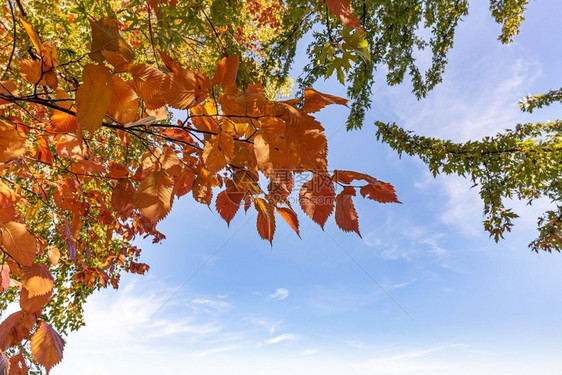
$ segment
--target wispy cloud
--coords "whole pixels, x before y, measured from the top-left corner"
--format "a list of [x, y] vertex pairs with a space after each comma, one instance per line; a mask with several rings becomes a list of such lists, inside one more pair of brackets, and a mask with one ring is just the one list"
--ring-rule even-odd
[[380, 249], [379, 257], [384, 260], [390, 261], [403, 260], [411, 263], [423, 259], [434, 261], [446, 268], [450, 267], [449, 260], [449, 250], [441, 244], [441, 240], [446, 236], [443, 233], [409, 223], [406, 226], [396, 225], [396, 229], [392, 229], [391, 235], [382, 240], [378, 231], [368, 233], [364, 236], [363, 242], [366, 246], [373, 247]]
[[199, 298], [191, 300], [194, 309], [199, 309], [205, 312], [209, 313], [213, 312], [214, 313], [222, 313], [230, 311], [232, 307], [229, 303], [220, 300], [204, 299]]
[[317, 353], [318, 353], [318, 349], [305, 349], [299, 353], [299, 356], [308, 356], [313, 355]]
[[289, 295], [289, 291], [285, 288], [277, 288], [274, 292], [269, 295], [269, 298], [273, 300], [282, 300], [286, 299]]
[[300, 337], [297, 335], [289, 333], [284, 333], [286, 334], [281, 334], [273, 337], [265, 341], [269, 344], [277, 344], [283, 342], [290, 342], [298, 340]]

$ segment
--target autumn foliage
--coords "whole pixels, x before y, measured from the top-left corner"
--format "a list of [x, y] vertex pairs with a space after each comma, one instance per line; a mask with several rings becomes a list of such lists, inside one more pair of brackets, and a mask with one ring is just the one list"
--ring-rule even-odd
[[[164, 51], [157, 50], [159, 64], [135, 63], [135, 49], [121, 36], [119, 23], [110, 18], [90, 19], [91, 35], [90, 53], [77, 61], [58, 61], [56, 41], [45, 41], [35, 33], [31, 23], [22, 18], [18, 21], [25, 30], [35, 51], [29, 58], [21, 54], [11, 56], [18, 73], [0, 83], [0, 248], [3, 256], [0, 287], [18, 294], [20, 310], [7, 317], [0, 325], [0, 373], [25, 374], [27, 366], [24, 354], [30, 352], [33, 360], [48, 371], [63, 358], [64, 340], [44, 314], [73, 306], [53, 303], [59, 294], [81, 289], [91, 290], [110, 285], [118, 287], [120, 270], [143, 274], [149, 265], [137, 262], [140, 250], [131, 243], [135, 238], [150, 236], [157, 242], [165, 238], [157, 229], [157, 224], [169, 214], [175, 200], [189, 194], [199, 203], [213, 207], [228, 224], [240, 210], [255, 210], [257, 233], [263, 239], [272, 243], [279, 217], [299, 235], [299, 218], [290, 197], [296, 176], [309, 176], [298, 192], [298, 203], [304, 213], [322, 228], [334, 212], [336, 224], [344, 231], [360, 234], [358, 217], [353, 201], [357, 194], [380, 203], [398, 202], [393, 186], [363, 173], [328, 169], [327, 140], [322, 126], [312, 115], [328, 105], [347, 105], [347, 100], [307, 88], [302, 102], [297, 99], [278, 101], [267, 99], [261, 84], [238, 87], [239, 57], [232, 55], [218, 60], [212, 78], [183, 66]], [[357, 28], [358, 20], [351, 12], [349, 1], [327, 1], [327, 7], [347, 25]], [[81, 73], [70, 77], [67, 68], [71, 65]]]

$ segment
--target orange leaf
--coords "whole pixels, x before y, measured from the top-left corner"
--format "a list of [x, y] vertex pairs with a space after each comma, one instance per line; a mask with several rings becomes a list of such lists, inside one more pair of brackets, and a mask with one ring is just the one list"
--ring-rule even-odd
[[74, 135], [68, 134], [68, 135], [57, 136], [57, 142], [56, 149], [59, 156], [63, 157], [67, 157], [76, 162], [77, 161], [83, 160], [86, 152], [85, 146], [80, 137]]
[[10, 268], [8, 264], [3, 264], [1, 265], [0, 266], [0, 291], [4, 291], [9, 288], [11, 279], [10, 276]]
[[239, 209], [241, 201], [244, 195], [244, 193], [231, 188], [225, 190], [218, 194], [215, 203], [217, 211], [220, 215], [227, 223], [228, 226]]
[[164, 64], [170, 72], [172, 72], [181, 69], [181, 67], [179, 63], [172, 59], [169, 55], [165, 53], [160, 50], [158, 50], [158, 52]]
[[49, 293], [53, 290], [54, 283], [54, 279], [50, 272], [48, 267], [43, 264], [35, 263], [30, 266], [22, 268], [21, 280], [23, 287], [27, 289], [30, 297], [40, 296]]
[[0, 350], [4, 350], [19, 343], [23, 339], [27, 336], [36, 322], [36, 318], [33, 314], [29, 314], [20, 310], [7, 317], [0, 325]]
[[28, 370], [29, 370], [25, 361], [25, 359], [21, 353], [19, 353], [19, 354], [11, 358], [10, 359], [10, 370], [9, 375], [24, 375], [28, 374]]
[[103, 18], [98, 21], [98, 20], [89, 19], [92, 30], [92, 39], [90, 56], [93, 60], [101, 63], [104, 59], [103, 50], [115, 52], [121, 55], [125, 60], [130, 61], [134, 60], [135, 55], [132, 49], [124, 40], [121, 36], [118, 29], [118, 24], [116, 20], [109, 18]]
[[42, 44], [39, 38], [33, 29], [33, 25], [22, 16], [20, 16], [20, 20], [21, 20], [23, 25], [26, 32], [30, 38], [33, 45], [39, 54], [41, 54], [42, 50]]
[[122, 164], [116, 163], [110, 160], [108, 163], [108, 167], [109, 171], [106, 176], [109, 178], [117, 179], [121, 179], [126, 178], [129, 176], [129, 171], [128, 167]]
[[[0, 94], [16, 96], [18, 92], [16, 84], [12, 81], [0, 81]], [[11, 101], [3, 99], [0, 99], [0, 106], [12, 103]]]
[[[51, 126], [53, 131], [57, 132], [68, 133], [72, 133], [76, 132], [77, 128], [77, 123], [76, 116], [59, 110], [54, 110], [51, 116]], [[61, 90], [57, 90], [56, 97], [58, 99], [57, 104], [61, 107], [65, 109], [70, 110], [72, 106], [73, 101], [65, 91]]]
[[195, 180], [193, 186], [192, 192], [194, 199], [198, 202], [203, 204], [210, 205], [213, 196], [212, 187], [218, 185], [217, 178], [207, 170], [201, 167], [197, 171]]
[[149, 106], [153, 109], [159, 108], [166, 104], [166, 101], [162, 93], [164, 81], [166, 77], [165, 74], [158, 69], [145, 64], [138, 64], [140, 65], [135, 65], [130, 68], [130, 72], [132, 75], [136, 91], [140, 98]]
[[323, 175], [315, 175], [314, 177], [303, 185], [300, 191], [299, 200], [301, 207], [305, 213], [309, 217], [323, 228], [328, 218], [333, 213], [335, 193], [333, 183], [331, 179]]
[[17, 202], [19, 198], [18, 194], [2, 181], [0, 179], [0, 208], [9, 207], [16, 203]]
[[257, 229], [259, 234], [262, 239], [267, 239], [272, 245], [272, 242], [275, 230], [275, 215], [274, 206], [268, 202], [261, 198], [256, 198], [254, 201], [254, 205], [258, 213], [257, 218]]
[[196, 176], [192, 170], [188, 168], [184, 168], [175, 181], [174, 188], [174, 194], [178, 197], [182, 196], [186, 194], [192, 190]]
[[113, 190], [111, 202], [113, 207], [117, 212], [123, 216], [128, 216], [134, 207], [133, 199], [135, 192], [134, 188], [131, 183], [127, 180], [120, 180]]
[[152, 173], [140, 183], [138, 188], [133, 197], [135, 204], [143, 216], [147, 218], [152, 224], [156, 224], [168, 214], [171, 209], [173, 201], [173, 182], [166, 171], [162, 169]]
[[[168, 115], [168, 112], [165, 106], [161, 106], [163, 107], [153, 109], [146, 107], [145, 109], [145, 113], [149, 116], [150, 116], [154, 117], [156, 121], [158, 121], [166, 119]], [[169, 129], [172, 130], [176, 130], [174, 129]]]
[[358, 28], [360, 25], [360, 19], [355, 16], [349, 0], [326, 0], [326, 4], [330, 12], [338, 17], [342, 22], [346, 26], [352, 28]]
[[365, 180], [369, 185], [361, 186], [360, 192], [362, 196], [383, 203], [401, 203], [397, 198], [394, 188], [391, 184], [380, 181], [373, 177], [366, 174], [350, 171], [335, 170], [333, 176], [334, 180], [344, 184], [349, 184], [355, 180]]
[[341, 193], [337, 196], [336, 200], [336, 204], [335, 219], [337, 225], [344, 231], [348, 232], [352, 231], [357, 233], [361, 237], [359, 230], [358, 217], [351, 197], [357, 195], [354, 187], [346, 186]]
[[327, 94], [321, 93], [311, 88], [305, 88], [305, 95], [304, 104], [302, 108], [303, 112], [312, 113], [317, 112], [326, 106], [332, 104], [338, 104], [347, 106], [349, 102], [348, 100], [343, 98]]
[[44, 322], [41, 322], [37, 330], [31, 338], [31, 351], [34, 359], [41, 365], [45, 367], [48, 373], [53, 366], [60, 362], [63, 356], [63, 353], [65, 342], [55, 330], [51, 326]]
[[285, 134], [288, 158], [287, 165], [293, 168], [298, 167], [310, 170], [325, 170], [327, 167], [327, 140], [324, 132], [324, 128], [311, 116], [300, 111], [298, 116], [292, 119], [291, 124], [287, 126]]
[[266, 173], [268, 173], [275, 169], [282, 169], [286, 163], [286, 148], [285, 131], [286, 127], [284, 121], [277, 118], [269, 117], [260, 121], [261, 128], [254, 138], [254, 150], [259, 168]]
[[47, 164], [52, 165], [53, 161], [53, 156], [46, 140], [44, 137], [39, 137], [36, 139], [37, 151], [35, 157], [37, 159]]
[[112, 98], [113, 84], [112, 76], [108, 68], [102, 65], [87, 64], [84, 68], [83, 73], [83, 83], [78, 89], [76, 95], [77, 117], [78, 124], [84, 129], [93, 132], [100, 128]]
[[26, 288], [22, 288], [20, 296], [20, 306], [22, 310], [29, 313], [33, 313], [41, 311], [42, 307], [47, 304], [50, 300], [52, 295], [52, 290], [46, 294], [41, 295], [32, 297], [29, 296], [29, 292]]
[[281, 216], [297, 234], [300, 238], [299, 228], [299, 225], [298, 218], [296, 214], [292, 208], [288, 207], [276, 207], [277, 213], [281, 215]]
[[[197, 105], [190, 109], [191, 120], [196, 128], [201, 131], [213, 132], [217, 133], [219, 130], [218, 122], [216, 119], [217, 110], [216, 112], [215, 102], [211, 100], [207, 100], [204, 105]], [[215, 115], [215, 118], [211, 117]]]
[[41, 60], [36, 60], [27, 59], [18, 61], [18, 69], [21, 76], [30, 83], [34, 85], [45, 85], [46, 83], [45, 79], [42, 77], [41, 70]]
[[34, 236], [28, 232], [25, 225], [17, 222], [12, 221], [5, 223], [0, 223], [0, 245], [2, 245], [9, 256], [22, 266], [31, 266], [37, 252], [37, 244]]
[[120, 53], [104, 50], [102, 50], [102, 54], [105, 58], [114, 68], [115, 73], [120, 73], [127, 72], [131, 68], [132, 64], [123, 57]]
[[170, 177], [174, 178], [182, 173], [182, 165], [175, 151], [170, 147], [166, 145], [163, 148], [162, 152], [159, 156], [159, 164], [162, 169], [166, 170]]
[[119, 77], [113, 75], [111, 76], [113, 83], [113, 91], [107, 113], [122, 124], [134, 121], [138, 115], [139, 101], [135, 91], [124, 80]]
[[275, 171], [269, 176], [270, 180], [268, 187], [269, 196], [268, 198], [271, 202], [278, 203], [285, 203], [288, 197], [292, 191], [294, 185], [292, 172], [284, 169], [280, 169]]
[[208, 170], [211, 174], [215, 174], [226, 166], [234, 155], [234, 141], [232, 136], [221, 131], [219, 134], [213, 136], [207, 141], [206, 141], [202, 157]]
[[5, 222], [12, 221], [16, 215], [17, 211], [15, 204], [10, 206], [4, 207], [0, 207], [0, 222]]
[[213, 84], [217, 84], [222, 87], [227, 95], [235, 95], [237, 91], [236, 79], [237, 73], [239, 66], [239, 60], [238, 56], [230, 56], [224, 58], [220, 61], [217, 64], [213, 79]]
[[181, 68], [172, 72], [166, 76], [163, 87], [166, 102], [172, 107], [178, 109], [189, 109], [204, 101], [211, 91], [211, 82], [207, 77], [186, 69]]
[[360, 192], [362, 196], [376, 201], [380, 203], [401, 203], [397, 198], [394, 187], [391, 184], [380, 181], [375, 181], [377, 182], [361, 187]]
[[51, 263], [53, 266], [57, 265], [61, 255], [59, 249], [54, 246], [50, 246], [47, 252], [47, 254]]
[[14, 126], [0, 119], [0, 162], [10, 161], [10, 160], [18, 158], [24, 155], [26, 151], [25, 140], [15, 128]]
[[159, 12], [159, 8], [158, 6], [159, 0], [148, 0], [148, 5], [149, 3], [150, 8], [152, 8], [157, 15]]

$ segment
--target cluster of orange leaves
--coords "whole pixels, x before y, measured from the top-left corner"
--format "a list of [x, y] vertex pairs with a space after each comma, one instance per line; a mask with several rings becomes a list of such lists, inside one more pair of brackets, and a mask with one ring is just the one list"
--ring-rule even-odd
[[[217, 211], [228, 224], [243, 205], [245, 212], [253, 207], [257, 213], [257, 230], [261, 238], [272, 242], [276, 226], [276, 212], [299, 235], [299, 221], [290, 199], [296, 175], [308, 174], [312, 177], [299, 190], [298, 201], [305, 214], [322, 227], [335, 210], [335, 223], [343, 230], [359, 233], [358, 219], [352, 198], [358, 189], [362, 196], [382, 203], [398, 202], [392, 186], [365, 174], [348, 171], [328, 171], [325, 130], [312, 114], [331, 104], [346, 105], [347, 100], [306, 88], [304, 100], [271, 101], [266, 99], [258, 83], [240, 90], [236, 81], [239, 59], [233, 55], [218, 62], [213, 78], [182, 67], [167, 54], [159, 52], [167, 71], [145, 64], [134, 64], [134, 51], [120, 35], [117, 23], [111, 19], [91, 20], [92, 34], [89, 57], [95, 62], [83, 65], [82, 84], [75, 90], [61, 90], [61, 76], [54, 43], [41, 41], [27, 21], [22, 21], [38, 54], [35, 59], [18, 61], [19, 71], [28, 84], [18, 88], [14, 80], [2, 81], [0, 87], [0, 248], [4, 256], [0, 284], [2, 290], [15, 285], [21, 289], [19, 310], [0, 323], [0, 350], [4, 351], [29, 339], [33, 358], [48, 370], [62, 359], [64, 341], [49, 324], [41, 320], [41, 311], [53, 295], [54, 279], [49, 269], [62, 262], [76, 266], [74, 280], [90, 287], [96, 284], [117, 286], [118, 280], [112, 272], [118, 267], [143, 274], [149, 266], [129, 260], [140, 251], [128, 243], [139, 235], [152, 235], [157, 242], [163, 237], [156, 229], [156, 224], [169, 213], [175, 199], [190, 193], [196, 201], [208, 205], [213, 202], [213, 189], [221, 189], [214, 202]], [[66, 242], [66, 249], [57, 249], [27, 226], [18, 205], [26, 204], [30, 195], [48, 205], [57, 219], [54, 228]], [[99, 233], [89, 230], [87, 222], [101, 223], [106, 229], [106, 241], [117, 236], [126, 242], [119, 254], [94, 254], [88, 247], [88, 241], [99, 237]], [[14, 374], [25, 373], [26, 365], [21, 353], [9, 359], [0, 351], [0, 370]], [[139, 160], [128, 160], [122, 152], [106, 150], [113, 139], [125, 150], [134, 144], [146, 150]], [[185, 114], [186, 119], [168, 123], [167, 108], [177, 109], [174, 115]], [[33, 180], [32, 187], [21, 187], [17, 179]], [[267, 188], [262, 188], [259, 176], [267, 178]], [[91, 258], [100, 257], [98, 266], [91, 266]], [[35, 94], [19, 95], [31, 86]], [[110, 185], [111, 194], [104, 194], [102, 186]], [[25, 117], [30, 110], [35, 120]], [[362, 186], [350, 185], [354, 181], [362, 182]], [[337, 196], [335, 186], [343, 187]]]

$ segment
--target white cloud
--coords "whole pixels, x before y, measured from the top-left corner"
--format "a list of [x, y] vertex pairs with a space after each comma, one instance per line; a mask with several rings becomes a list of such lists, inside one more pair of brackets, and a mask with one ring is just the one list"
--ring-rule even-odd
[[299, 339], [299, 336], [294, 334], [288, 333], [284, 333], [286, 334], [281, 334], [273, 337], [265, 341], [269, 344], [277, 344], [283, 342], [290, 342], [295, 341]]
[[198, 351], [191, 354], [191, 356], [200, 358], [208, 356], [219, 353], [235, 350], [239, 348], [239, 345], [229, 345], [227, 346], [223, 346], [201, 351]]
[[[447, 72], [448, 78], [431, 93], [427, 99], [419, 103], [405, 102], [412, 99], [391, 98], [397, 112], [402, 116], [401, 121], [404, 127], [421, 135], [433, 136], [461, 142], [478, 139], [513, 127], [519, 122], [525, 122], [531, 119], [530, 115], [522, 113], [519, 108], [518, 100], [531, 90], [532, 84], [541, 76], [543, 68], [538, 60], [520, 58], [510, 61], [490, 63], [498, 56], [486, 56], [473, 63], [471, 68], [463, 67], [463, 72], [459, 66]], [[447, 200], [440, 210], [440, 217], [442, 222], [454, 228], [466, 237], [477, 237], [485, 234], [482, 227], [482, 214], [483, 204], [479, 195], [479, 187], [472, 188], [472, 182], [468, 179], [452, 175], [442, 175], [435, 179], [420, 162], [425, 171], [424, 178], [413, 185], [419, 189], [440, 192]], [[533, 210], [532, 221], [536, 218], [538, 210]]]
[[318, 353], [318, 350], [316, 349], [305, 349], [298, 355], [301, 356], [309, 356]]
[[195, 309], [200, 309], [205, 312], [211, 312], [222, 313], [230, 311], [232, 307], [229, 303], [222, 301], [215, 300], [209, 299], [204, 299], [198, 298], [191, 301]]
[[289, 291], [287, 289], [283, 288], [277, 288], [274, 292], [269, 295], [269, 298], [275, 300], [282, 300], [286, 299], [289, 295]]
[[[378, 230], [366, 234], [363, 238], [363, 242], [366, 246], [373, 247], [380, 249], [379, 257], [384, 260], [390, 261], [403, 260], [411, 263], [423, 259], [437, 262], [442, 267], [449, 268], [449, 251], [440, 244], [440, 240], [445, 237], [444, 233], [415, 225], [408, 222], [403, 225], [396, 225], [395, 227], [400, 229], [394, 229], [386, 234], [386, 240], [379, 239], [380, 234]], [[408, 285], [411, 281], [404, 285]]]
[[528, 114], [524, 114], [519, 110], [518, 100], [527, 94], [532, 84], [542, 73], [542, 65], [539, 61], [519, 58], [514, 61], [506, 61], [491, 63], [492, 57], [486, 56], [469, 66], [453, 67], [447, 72], [447, 78], [430, 93], [427, 98], [419, 102], [410, 96], [403, 96], [403, 89], [390, 90], [391, 94], [390, 101], [395, 113], [400, 114], [400, 121], [403, 126], [420, 134], [451, 139], [455, 141], [464, 141], [477, 139], [514, 126], [519, 119], [529, 118]]

